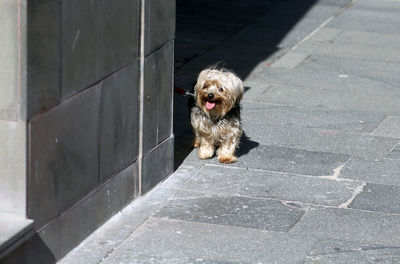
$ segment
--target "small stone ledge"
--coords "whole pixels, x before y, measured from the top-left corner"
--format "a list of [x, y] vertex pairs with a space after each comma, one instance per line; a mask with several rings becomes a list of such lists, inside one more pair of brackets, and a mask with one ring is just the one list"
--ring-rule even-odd
[[9, 254], [24, 242], [31, 238], [35, 233], [33, 222], [33, 220], [26, 219], [21, 216], [10, 214], [4, 213], [0, 213], [0, 260]]

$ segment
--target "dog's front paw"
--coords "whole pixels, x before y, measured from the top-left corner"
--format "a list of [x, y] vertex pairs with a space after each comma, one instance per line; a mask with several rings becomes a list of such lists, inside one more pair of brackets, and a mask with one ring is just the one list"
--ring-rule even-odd
[[218, 156], [218, 161], [222, 163], [228, 164], [233, 163], [237, 161], [237, 157], [233, 156], [220, 156], [222, 155]]
[[200, 159], [205, 159], [212, 158], [214, 154], [215, 149], [213, 147], [209, 146], [207, 146], [201, 145], [199, 148], [198, 155]]

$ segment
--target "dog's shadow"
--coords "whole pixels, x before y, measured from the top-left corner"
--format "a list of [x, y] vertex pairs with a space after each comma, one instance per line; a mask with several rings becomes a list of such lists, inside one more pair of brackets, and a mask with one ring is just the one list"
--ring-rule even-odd
[[[193, 139], [193, 135], [192, 137], [188, 136], [181, 136], [176, 138], [175, 142], [175, 146], [174, 150], [175, 154], [175, 162], [174, 166], [175, 170], [177, 169], [190, 154], [194, 149], [192, 145]], [[257, 142], [252, 140], [247, 136], [245, 132], [243, 132], [239, 146], [239, 147], [236, 151], [236, 156], [239, 157], [243, 156], [247, 154], [253, 149], [261, 145]], [[216, 159], [215, 155], [213, 159]], [[196, 156], [196, 161], [197, 159], [197, 154]]]
[[237, 157], [239, 157], [243, 156], [247, 154], [253, 149], [259, 146], [260, 145], [258, 142], [251, 140], [246, 134], [244, 130], [243, 133], [243, 134], [240, 140], [239, 147], [236, 154], [237, 154]]

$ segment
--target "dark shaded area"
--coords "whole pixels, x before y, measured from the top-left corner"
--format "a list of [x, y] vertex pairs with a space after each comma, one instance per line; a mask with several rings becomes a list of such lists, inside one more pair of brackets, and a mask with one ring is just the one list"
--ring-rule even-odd
[[51, 264], [56, 263], [56, 258], [51, 251], [37, 233], [32, 238], [27, 241], [18, 248], [4, 258], [0, 260], [0, 264], [23, 264], [21, 263], [28, 264]]
[[[207, 0], [177, 0], [176, 21], [175, 66], [176, 77], [181, 77], [182, 73], [189, 76], [191, 70], [199, 70], [209, 65], [217, 63], [235, 71], [242, 78], [246, 77], [249, 73], [258, 63], [286, 45], [290, 47], [292, 43], [279, 44], [286, 35], [317, 0], [304, 0], [300, 1], [292, 0], [251, 0], [247, 1]], [[183, 66], [187, 66], [191, 66], [189, 72], [179, 72]], [[203, 56], [206, 51], [207, 55]]]
[[245, 155], [250, 152], [250, 150], [259, 146], [260, 144], [257, 142], [252, 140], [247, 136], [245, 131], [244, 131], [239, 144], [239, 147], [236, 152], [237, 157], [239, 157]]
[[[246, 78], [256, 66], [262, 63], [269, 63], [283, 54], [305, 36], [293, 36], [283, 39], [316, 1], [312, 0], [299, 1], [295, 0], [255, 0], [243, 1], [213, 0], [177, 0], [176, 21], [175, 66], [175, 84], [179, 87], [191, 91], [200, 71], [210, 65], [218, 64], [235, 72], [242, 78]], [[190, 125], [190, 119], [187, 104], [188, 97], [175, 96], [174, 105], [174, 132], [176, 137], [175, 152], [175, 167], [179, 165], [191, 150], [190, 146], [181, 146], [190, 142], [192, 135]], [[252, 148], [257, 145], [248, 138], [244, 137], [240, 146], [240, 155], [244, 155]], [[246, 87], [246, 92], [252, 87]]]

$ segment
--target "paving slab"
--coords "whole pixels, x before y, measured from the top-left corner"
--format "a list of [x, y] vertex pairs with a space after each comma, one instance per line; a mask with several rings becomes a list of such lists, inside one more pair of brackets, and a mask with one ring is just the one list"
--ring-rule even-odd
[[400, 12], [400, 3], [397, 1], [388, 1], [366, 0], [362, 0], [364, 1], [359, 1], [355, 4], [354, 8], [351, 8], [345, 11], [340, 19], [345, 19], [349, 17], [354, 18], [365, 20], [379, 21], [396, 24], [400, 24], [400, 18], [397, 13]]
[[[338, 77], [343, 74], [336, 74], [336, 79], [332, 83], [331, 88], [324, 86], [317, 87], [309, 86], [302, 86], [298, 84], [294, 86], [283, 84], [277, 84], [260, 96], [260, 101], [271, 103], [293, 105], [302, 106], [319, 107], [332, 109], [358, 111], [368, 111], [396, 115], [400, 115], [400, 110], [396, 108], [397, 102], [394, 101], [399, 97], [396, 90], [392, 89], [385, 90], [385, 86], [391, 85], [384, 82], [380, 83], [381, 91], [378, 87], [378, 82], [375, 87], [363, 87], [366, 89], [363, 91], [352, 84], [347, 84], [349, 82], [342, 80], [347, 77]], [[358, 77], [351, 75], [349, 79], [354, 79], [363, 83]], [[336, 89], [337, 93], [333, 94], [331, 89]]]
[[[301, 107], [285, 105], [268, 104], [257, 102], [243, 102], [242, 117], [245, 123], [251, 123], [262, 126], [268, 126], [281, 125], [293, 127], [311, 128], [326, 129], [336, 131], [340, 131], [353, 133], [368, 134], [372, 133], [378, 126], [386, 118], [385, 114], [362, 111], [339, 110], [310, 107]], [[244, 97], [245, 99], [247, 94], [246, 93]], [[264, 122], [259, 122], [261, 120]]]
[[301, 66], [302, 69], [317, 71], [321, 71], [334, 72], [343, 77], [341, 78], [353, 78], [353, 76], [375, 80], [377, 80], [394, 86], [399, 86], [400, 82], [400, 69], [398, 68], [396, 63], [392, 63], [372, 61], [365, 59], [340, 58], [330, 55], [326, 55], [312, 54]]
[[362, 192], [356, 196], [349, 206], [349, 208], [357, 209], [362, 210], [375, 211], [396, 214], [400, 214], [400, 206], [399, 202], [400, 192], [400, 186], [394, 186], [368, 183], [364, 187]]
[[400, 115], [400, 111], [397, 105], [396, 97], [400, 99], [400, 91], [397, 84], [379, 80], [351, 75], [345, 75], [335, 72], [309, 70], [300, 68], [295, 70], [279, 69], [274, 69], [270, 67], [259, 67], [249, 80], [257, 80], [273, 86], [260, 96], [259, 100], [270, 103], [302, 106], [321, 107], [332, 109], [363, 111], [391, 114], [395, 116]]
[[272, 85], [271, 84], [267, 85], [262, 82], [252, 81], [247, 81], [245, 80], [243, 84], [244, 84], [245, 91], [244, 95], [242, 99], [242, 102], [253, 101], [257, 101], [257, 100], [261, 94], [265, 93]]
[[344, 166], [339, 175], [339, 178], [343, 178], [356, 180], [366, 182], [389, 185], [393, 185], [400, 186], [400, 160], [390, 159], [361, 159], [352, 157], [348, 163]]
[[397, 144], [393, 149], [387, 156], [389, 158], [396, 159], [400, 159], [400, 144]]
[[289, 52], [280, 58], [279, 60], [272, 64], [272, 67], [275, 68], [279, 68], [292, 69], [294, 68], [305, 61], [305, 60], [311, 55], [307, 53], [295, 52]]
[[400, 11], [400, 4], [398, 0], [386, 0], [382, 1], [378, 0], [363, 0], [363, 1], [359, 3], [357, 7], [375, 9], [377, 9], [377, 3], [378, 3], [380, 8], [378, 10], [386, 11], [384, 10], [386, 10], [394, 12], [396, 11]]
[[[400, 42], [400, 36], [393, 34], [387, 34], [382, 32], [378, 33], [361, 31], [353, 30], [340, 30], [340, 32], [334, 40], [335, 43], [340, 44], [350, 44], [363, 46], [378, 47], [382, 47], [383, 45], [390, 50], [394, 50], [400, 47], [399, 40]], [[325, 30], [338, 30], [336, 29], [332, 29], [326, 28]], [[314, 38], [310, 38], [310, 41], [314, 41]], [[368, 57], [365, 58], [368, 59]]]
[[297, 237], [293, 237], [284, 232], [264, 231], [253, 229], [239, 228], [181, 221], [171, 221], [159, 219], [151, 219], [143, 225], [120, 247], [102, 262], [103, 264], [118, 263], [151, 263], [150, 259], [158, 259], [165, 260], [165, 263], [173, 263], [177, 260], [184, 263], [184, 260], [193, 259], [201, 261], [205, 263], [299, 263], [305, 256], [310, 247], [314, 242], [313, 238], [308, 238], [303, 241]]
[[329, 263], [333, 264], [352, 263], [396, 263], [400, 262], [400, 247], [395, 247], [382, 245], [359, 243], [350, 241], [336, 240], [321, 240], [315, 244], [311, 253], [306, 259], [304, 263]]
[[400, 117], [389, 116], [381, 123], [373, 133], [373, 135], [395, 138], [400, 138]]
[[[181, 186], [191, 178], [198, 172], [200, 168], [204, 166], [203, 164], [195, 162], [186, 161], [185, 163], [181, 164], [178, 169], [174, 171], [173, 177], [169, 177], [161, 184], [163, 185], [158, 187], [160, 188], [177, 188]], [[153, 192], [148, 195], [152, 195]]]
[[317, 54], [318, 55], [333, 55], [340, 58], [362, 59], [366, 59], [372, 61], [395, 63], [399, 61], [400, 55], [396, 55], [396, 47], [389, 46], [383, 50], [381, 47], [375, 46], [362, 45], [360, 44], [356, 45], [353, 43], [328, 42], [319, 43], [316, 46], [314, 43], [306, 41], [302, 44], [296, 49], [297, 52]]
[[327, 239], [334, 239], [352, 241], [366, 243], [371, 243], [388, 245], [397, 247], [400, 246], [399, 236], [400, 234], [400, 215], [388, 214], [377, 212], [371, 212], [355, 210], [330, 208], [328, 209], [320, 209], [307, 211], [300, 221], [294, 226], [290, 233], [300, 235], [300, 234]]
[[328, 23], [327, 27], [345, 30], [362, 31], [376, 33], [383, 33], [387, 34], [400, 35], [400, 32], [398, 24], [393, 23], [385, 21], [379, 21], [370, 19], [351, 17], [336, 19]]
[[188, 191], [189, 194], [177, 194], [178, 198], [206, 196], [220, 195], [225, 196], [235, 196], [269, 198], [285, 201], [297, 201], [305, 203], [310, 203], [329, 206], [338, 206], [352, 197], [354, 192], [363, 183], [348, 181], [337, 181], [324, 178], [310, 177], [298, 175], [245, 169], [239, 168], [230, 168], [218, 166], [205, 166], [198, 171], [197, 174], [184, 184], [181, 189]]
[[[312, 151], [275, 146], [260, 145], [253, 143], [249, 140], [246, 140], [241, 143], [241, 147], [237, 150], [238, 160], [234, 165], [227, 165], [228, 167], [232, 166], [244, 168], [258, 169], [281, 172], [317, 176], [325, 176], [334, 174], [334, 170], [343, 165], [349, 160], [350, 156], [348, 155], [338, 154], [316, 151]], [[198, 157], [198, 152], [195, 148], [186, 159], [186, 161], [192, 161], [207, 164], [221, 165], [215, 156], [213, 159], [201, 160]], [[254, 144], [252, 148], [251, 144]]]
[[230, 226], [251, 228], [263, 230], [270, 230], [287, 232], [294, 226], [304, 213], [304, 210], [286, 205], [279, 201], [245, 197], [231, 197], [194, 197], [178, 199], [170, 199], [153, 217], [165, 219], [174, 219], [187, 221], [213, 224]]
[[397, 143], [398, 139], [383, 137], [336, 132], [331, 130], [313, 129], [297, 127], [277, 126], [271, 126], [248, 123], [244, 120], [244, 128], [248, 137], [253, 141], [257, 142], [262, 145], [272, 145], [306, 150], [311, 151], [328, 152], [340, 154], [353, 155], [357, 157], [374, 158], [382, 158], [388, 154]]

